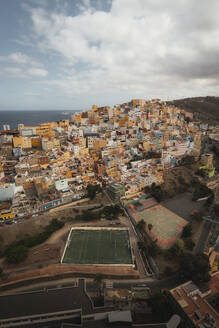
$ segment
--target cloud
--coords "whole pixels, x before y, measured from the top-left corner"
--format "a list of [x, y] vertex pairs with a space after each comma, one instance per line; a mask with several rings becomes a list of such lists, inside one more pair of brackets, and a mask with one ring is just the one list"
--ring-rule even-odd
[[219, 0], [211, 0], [211, 4], [203, 0], [185, 0], [112, 0], [110, 11], [106, 12], [91, 7], [91, 1], [83, 0], [81, 12], [77, 16], [72, 16], [66, 13], [39, 8], [29, 9], [32, 21], [34, 34], [41, 49], [59, 55], [68, 67], [68, 73], [64, 72], [61, 78], [44, 81], [49, 85], [60, 88], [69, 94], [100, 92], [104, 93], [122, 91], [128, 92], [132, 95], [139, 92], [143, 94], [153, 93], [168, 94], [173, 92], [198, 93], [202, 94], [206, 91], [217, 92], [219, 77], [219, 67], [218, 63], [219, 53]]
[[24, 78], [37, 77], [41, 77], [39, 78], [45, 77], [48, 75], [48, 71], [44, 69], [38, 68], [34, 68], [26, 69], [28, 68], [10, 67], [5, 67], [1, 69], [0, 70], [0, 76], [3, 76], [7, 78]]
[[0, 62], [9, 62], [9, 63], [25, 65], [34, 66], [42, 67], [43, 65], [32, 57], [27, 55], [20, 52], [14, 52], [16, 53], [12, 53], [7, 56], [0, 56]]
[[30, 68], [32, 69], [28, 69], [26, 72], [28, 75], [33, 76], [42, 77], [46, 77], [48, 75], [48, 71], [44, 69], [36, 68]]

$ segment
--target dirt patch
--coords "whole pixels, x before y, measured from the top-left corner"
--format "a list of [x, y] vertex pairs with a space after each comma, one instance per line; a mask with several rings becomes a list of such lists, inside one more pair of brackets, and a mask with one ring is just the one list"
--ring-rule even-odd
[[172, 196], [186, 190], [191, 184], [193, 177], [194, 172], [186, 167], [177, 167], [164, 171], [163, 180], [164, 178], [164, 184], [162, 185], [162, 189], [167, 195]]
[[17, 241], [23, 238], [28, 235], [32, 235], [37, 234], [43, 231], [43, 228], [49, 224], [49, 222], [55, 217], [52, 215], [43, 215], [31, 219], [22, 221], [12, 225], [2, 227], [0, 231], [0, 235], [3, 239], [3, 246], [6, 246], [10, 244], [15, 241]]
[[132, 277], [136, 279], [140, 277], [137, 271], [130, 267], [121, 267], [99, 266], [73, 266], [57, 264], [53, 264], [41, 269], [30, 270], [23, 272], [19, 272], [10, 274], [6, 279], [0, 281], [0, 286], [9, 283], [27, 280], [30, 279], [46, 277], [52, 277], [58, 275], [63, 275], [63, 279], [65, 274], [73, 273], [78, 274], [82, 273], [85, 274], [90, 274], [94, 275], [97, 273], [101, 273], [105, 275], [114, 275], [122, 277], [124, 276], [128, 276]]
[[32, 268], [38, 268], [42, 266], [47, 265], [50, 263], [58, 263], [60, 259], [60, 246], [45, 243], [37, 246], [30, 249], [27, 257], [22, 263], [14, 265], [13, 264], [9, 264], [5, 261], [3, 265], [4, 271], [4, 273], [18, 272], [20, 271], [29, 270]]

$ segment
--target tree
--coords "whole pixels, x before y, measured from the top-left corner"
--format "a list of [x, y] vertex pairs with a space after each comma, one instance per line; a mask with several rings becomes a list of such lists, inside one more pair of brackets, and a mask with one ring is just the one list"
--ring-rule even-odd
[[216, 204], [214, 207], [214, 209], [215, 215], [219, 217], [219, 204]]
[[166, 251], [165, 255], [167, 259], [170, 259], [176, 256], [179, 256], [182, 252], [184, 247], [184, 243], [182, 239], [177, 239], [175, 243], [171, 248]]
[[96, 194], [101, 191], [101, 188], [99, 184], [96, 185], [88, 184], [87, 189], [88, 196], [91, 200], [95, 198]]
[[195, 160], [194, 156], [190, 155], [186, 155], [181, 159], [180, 164], [183, 165], [189, 165], [194, 163], [195, 161]]
[[167, 266], [164, 271], [165, 275], [169, 276], [173, 274], [173, 271], [171, 267]]
[[195, 211], [191, 214], [191, 218], [198, 222], [200, 222], [202, 219], [203, 214], [201, 212]]
[[0, 236], [0, 255], [3, 251], [3, 248], [4, 240], [2, 236]]
[[203, 184], [199, 184], [201, 185], [198, 185], [193, 193], [192, 201], [193, 199], [194, 201], [200, 198], [202, 198], [207, 197], [212, 195], [213, 191]]
[[190, 253], [182, 253], [179, 259], [180, 265], [180, 267], [184, 275], [187, 279], [190, 279], [197, 283], [202, 282], [206, 282], [210, 280], [209, 269], [210, 271], [209, 259], [207, 255], [206, 254], [202, 254], [194, 255]]
[[148, 256], [149, 255], [153, 257], [156, 257], [158, 254], [159, 250], [157, 245], [153, 242], [147, 247]]
[[139, 221], [136, 226], [137, 226], [137, 227], [140, 231], [144, 231], [145, 229], [146, 224], [144, 220], [143, 219]]
[[170, 318], [172, 314], [172, 313], [168, 298], [166, 298], [164, 294], [160, 292], [159, 293], [153, 294], [149, 301], [152, 307], [154, 315], [156, 315], [156, 318], [161, 322], [167, 322]]
[[186, 225], [183, 229], [182, 236], [181, 236], [184, 240], [184, 238], [188, 238], [191, 237], [192, 233], [192, 226], [193, 225], [190, 224]]
[[175, 245], [176, 243], [176, 245], [181, 251], [184, 247], [184, 241], [181, 239], [177, 239]]
[[27, 247], [23, 245], [19, 245], [19, 246], [16, 245], [11, 247], [7, 250], [6, 257], [8, 262], [16, 264], [21, 262], [27, 257], [28, 253], [28, 247]]
[[213, 202], [215, 197], [213, 192], [207, 199], [205, 203], [205, 205], [208, 209], [212, 204]]
[[145, 243], [141, 241], [138, 241], [137, 244], [139, 250], [143, 250], [145, 247]]
[[182, 253], [184, 246], [184, 241], [181, 239], [177, 239], [174, 245], [171, 247], [172, 253], [174, 256], [178, 256]]
[[149, 231], [151, 231], [153, 227], [153, 225], [149, 223], [148, 226]]
[[186, 238], [184, 241], [185, 245], [185, 248], [191, 251], [193, 250], [195, 245], [194, 241], [190, 238]]
[[191, 123], [191, 121], [190, 117], [186, 116], [184, 120], [187, 122], [187, 125], [190, 121]]

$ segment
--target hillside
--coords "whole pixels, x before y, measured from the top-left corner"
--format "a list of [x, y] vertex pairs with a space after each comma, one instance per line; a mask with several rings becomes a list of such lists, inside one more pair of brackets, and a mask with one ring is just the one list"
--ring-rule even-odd
[[196, 113], [194, 117], [195, 119], [200, 120], [207, 123], [214, 123], [218, 124], [219, 122], [219, 97], [212, 97], [209, 96], [205, 97], [201, 97], [187, 98], [171, 101], [167, 103], [172, 104], [182, 109], [185, 109], [190, 112]]

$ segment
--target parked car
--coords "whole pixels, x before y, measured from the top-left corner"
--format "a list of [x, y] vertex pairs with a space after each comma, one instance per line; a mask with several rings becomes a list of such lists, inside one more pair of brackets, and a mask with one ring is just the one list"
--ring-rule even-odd
[[10, 225], [14, 224], [13, 223], [13, 221], [6, 221], [5, 224]]

